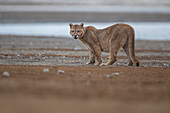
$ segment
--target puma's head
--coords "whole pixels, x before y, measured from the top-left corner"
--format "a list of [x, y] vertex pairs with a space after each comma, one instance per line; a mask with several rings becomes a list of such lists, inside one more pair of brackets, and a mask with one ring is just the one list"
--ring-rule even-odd
[[81, 23], [80, 25], [75, 24], [74, 26], [71, 22], [70, 25], [70, 34], [74, 39], [78, 39], [83, 37], [84, 35], [84, 26], [83, 28], [84, 24], [85, 23]]

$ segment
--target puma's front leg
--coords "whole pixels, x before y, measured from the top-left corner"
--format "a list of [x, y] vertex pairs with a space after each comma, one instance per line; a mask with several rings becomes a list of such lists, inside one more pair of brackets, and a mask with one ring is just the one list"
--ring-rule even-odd
[[89, 53], [89, 61], [85, 64], [94, 64], [95, 62], [95, 56], [93, 52], [91, 50]]
[[101, 56], [101, 50], [99, 45], [95, 46], [94, 47], [94, 53], [96, 58], [98, 62], [98, 63], [94, 65], [98, 66], [102, 63]]

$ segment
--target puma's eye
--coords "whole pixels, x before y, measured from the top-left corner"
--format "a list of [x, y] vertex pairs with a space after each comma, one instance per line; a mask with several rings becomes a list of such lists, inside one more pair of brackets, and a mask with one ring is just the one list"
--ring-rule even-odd
[[81, 30], [76, 31], [79, 33], [80, 31]]
[[74, 30], [71, 31], [74, 32]]

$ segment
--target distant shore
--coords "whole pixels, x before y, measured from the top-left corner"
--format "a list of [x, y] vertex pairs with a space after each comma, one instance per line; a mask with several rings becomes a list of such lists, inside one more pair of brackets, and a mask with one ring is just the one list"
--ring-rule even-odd
[[7, 6], [9, 5], [5, 6], [0, 6], [0, 23], [29, 23], [56, 22], [170, 22], [170, 8], [166, 7], [161, 8], [151, 7], [144, 7], [116, 6], [104, 6], [100, 7], [96, 6], [48, 6], [50, 5], [44, 6], [38, 6], [34, 5], [34, 6], [30, 5], [24, 6], [16, 6], [18, 5], [12, 6]]

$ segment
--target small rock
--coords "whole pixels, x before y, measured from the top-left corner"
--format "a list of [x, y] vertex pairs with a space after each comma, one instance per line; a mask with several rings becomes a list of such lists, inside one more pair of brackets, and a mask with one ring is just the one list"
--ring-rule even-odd
[[81, 50], [81, 48], [74, 48], [74, 50]]
[[113, 78], [113, 76], [111, 75], [106, 75], [107, 78]]
[[6, 57], [10, 59], [11, 57], [12, 56], [8, 56]]
[[14, 49], [15, 45], [15, 42], [11, 42], [11, 45]]
[[42, 59], [44, 60], [48, 58], [49, 57], [43, 57]]
[[58, 73], [63, 74], [66, 72], [62, 70], [58, 70]]
[[117, 73], [112, 73], [112, 75], [119, 75], [121, 73], [115, 72]]
[[49, 69], [47, 68], [42, 70], [44, 71], [42, 72], [49, 72]]
[[7, 71], [3, 72], [3, 74], [1, 74], [5, 77], [9, 77], [10, 76], [9, 72], [5, 72]]
[[61, 59], [61, 57], [56, 57], [56, 59]]
[[67, 57], [64, 56], [61, 58], [65, 59]]
[[32, 56], [30, 56], [30, 60], [32, 60]]
[[20, 57], [20, 54], [17, 54], [17, 57]]
[[38, 53], [39, 56], [41, 56], [41, 53]]

